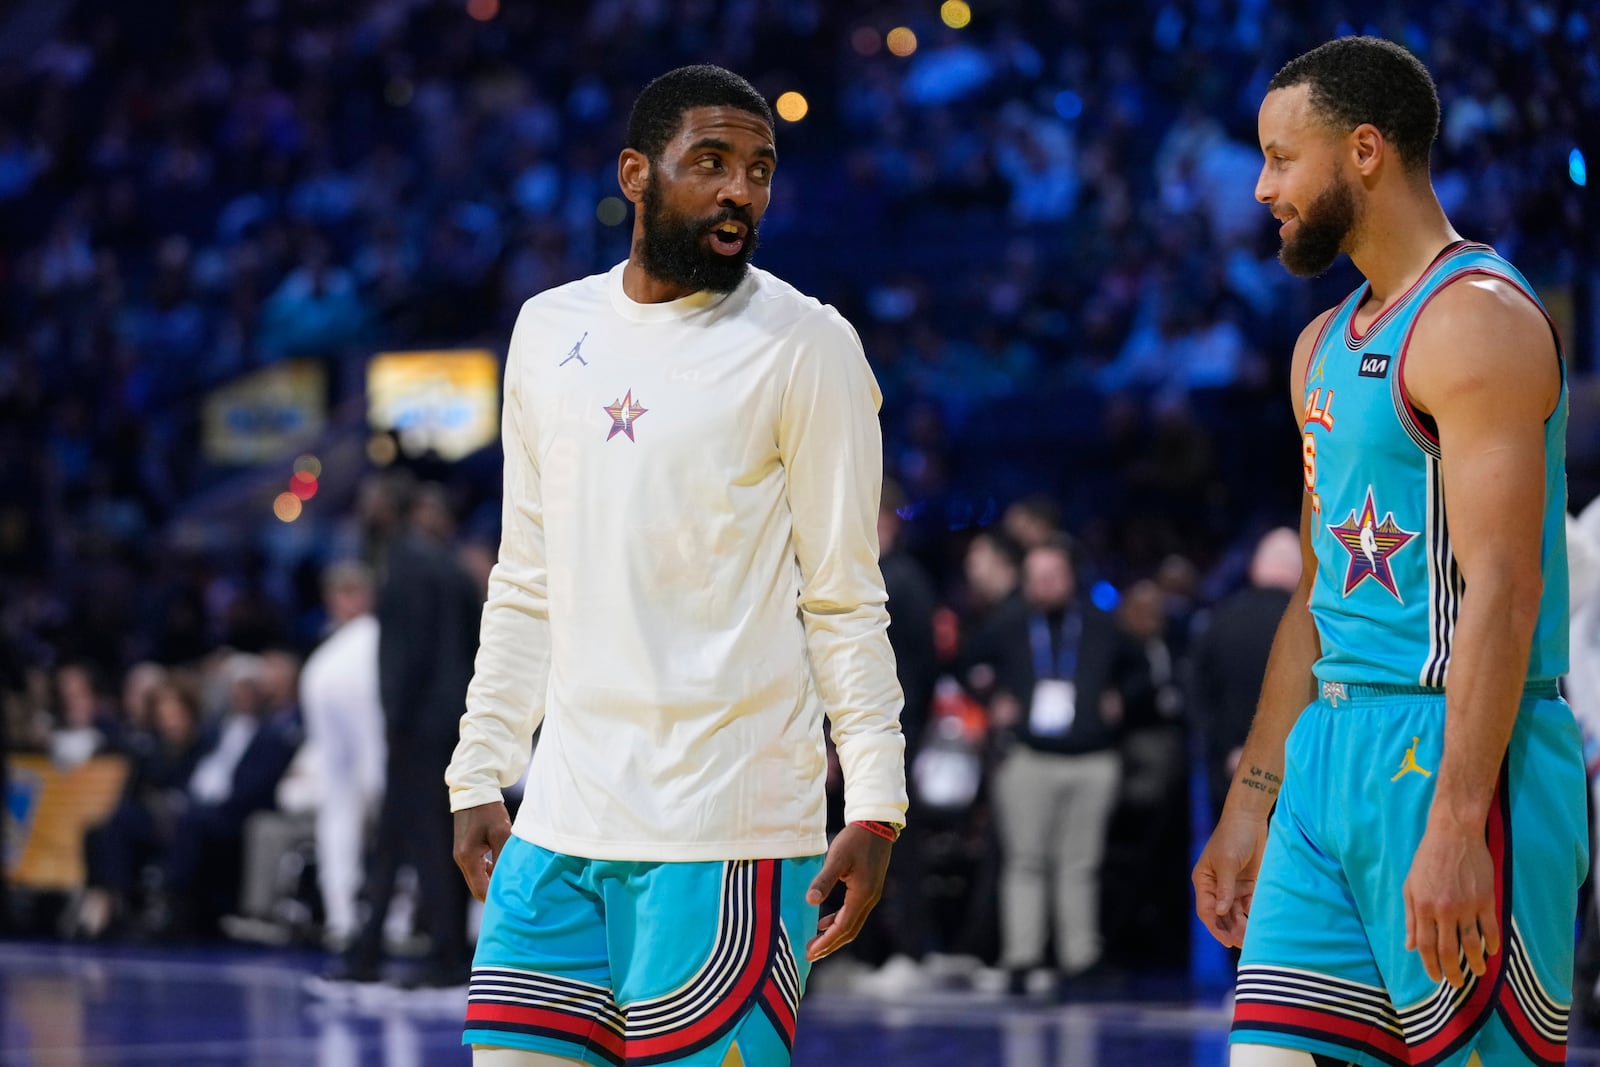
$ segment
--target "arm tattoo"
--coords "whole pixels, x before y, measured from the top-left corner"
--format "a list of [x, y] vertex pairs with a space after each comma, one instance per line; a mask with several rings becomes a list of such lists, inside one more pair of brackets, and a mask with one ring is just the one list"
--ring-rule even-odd
[[1246, 775], [1240, 777], [1239, 782], [1246, 787], [1274, 795], [1278, 793], [1281, 785], [1282, 777], [1257, 766], [1252, 766]]

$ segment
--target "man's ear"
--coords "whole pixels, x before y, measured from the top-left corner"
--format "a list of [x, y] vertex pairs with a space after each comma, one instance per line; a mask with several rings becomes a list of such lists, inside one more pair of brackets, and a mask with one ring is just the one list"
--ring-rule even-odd
[[1349, 147], [1352, 159], [1361, 175], [1366, 178], [1373, 175], [1391, 152], [1391, 147], [1380, 131], [1372, 123], [1363, 123], [1355, 128], [1348, 136]]
[[636, 149], [628, 148], [620, 153], [618, 168], [618, 179], [621, 190], [626, 199], [635, 204], [641, 203], [650, 177], [650, 160]]

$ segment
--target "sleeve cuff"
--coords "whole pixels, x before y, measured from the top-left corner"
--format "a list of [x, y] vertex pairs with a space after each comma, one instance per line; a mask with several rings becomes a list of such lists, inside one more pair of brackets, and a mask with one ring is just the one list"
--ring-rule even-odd
[[493, 802], [503, 802], [504, 798], [501, 790], [498, 786], [490, 785], [450, 790], [450, 809], [453, 813]]

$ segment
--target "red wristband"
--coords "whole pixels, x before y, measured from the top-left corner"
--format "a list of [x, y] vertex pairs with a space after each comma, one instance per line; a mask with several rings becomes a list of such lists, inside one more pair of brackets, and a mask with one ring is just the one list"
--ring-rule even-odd
[[850, 824], [864, 829], [873, 834], [891, 842], [896, 841], [901, 831], [901, 827], [890, 823], [879, 821], [857, 821]]

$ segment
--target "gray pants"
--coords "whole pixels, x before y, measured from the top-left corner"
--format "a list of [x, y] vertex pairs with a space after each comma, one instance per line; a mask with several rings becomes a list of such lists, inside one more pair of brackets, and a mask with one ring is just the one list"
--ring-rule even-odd
[[1012, 969], [1041, 965], [1050, 922], [1050, 891], [1053, 883], [1057, 958], [1062, 972], [1071, 975], [1096, 963], [1101, 953], [1098, 899], [1100, 869], [1105, 847], [1106, 828], [1115, 803], [1120, 772], [1119, 756], [1113, 751], [1061, 756], [1018, 747], [999, 768], [996, 785], [997, 823], [1004, 854], [1001, 882], [1002, 965]]

